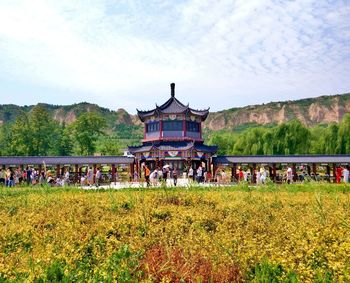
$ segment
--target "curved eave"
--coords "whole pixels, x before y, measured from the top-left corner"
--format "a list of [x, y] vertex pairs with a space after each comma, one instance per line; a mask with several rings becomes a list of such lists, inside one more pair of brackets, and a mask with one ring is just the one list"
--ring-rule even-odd
[[137, 109], [137, 114], [140, 120], [143, 122], [145, 121], [145, 118], [149, 117], [155, 114], [156, 110], [156, 109], [151, 110], [147, 111], [141, 111]]
[[193, 115], [195, 115], [201, 117], [202, 121], [206, 120], [206, 118], [207, 118], [209, 114], [209, 110], [210, 108], [203, 110], [198, 110], [190, 108], [189, 109], [190, 113]]

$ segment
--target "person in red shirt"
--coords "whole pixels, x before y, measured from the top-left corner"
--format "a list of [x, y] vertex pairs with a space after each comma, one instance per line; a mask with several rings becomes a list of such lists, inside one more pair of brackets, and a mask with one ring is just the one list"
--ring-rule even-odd
[[342, 167], [338, 167], [336, 170], [336, 182], [339, 183], [341, 182], [343, 168]]
[[242, 169], [240, 167], [239, 172], [239, 181], [240, 181], [244, 180], [244, 174]]

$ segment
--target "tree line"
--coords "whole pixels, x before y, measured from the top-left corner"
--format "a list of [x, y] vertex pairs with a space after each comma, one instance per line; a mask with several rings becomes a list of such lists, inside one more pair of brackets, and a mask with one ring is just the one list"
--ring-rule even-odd
[[208, 144], [218, 145], [218, 154], [223, 155], [272, 155], [307, 154], [350, 154], [350, 115], [345, 115], [339, 124], [333, 123], [326, 125], [321, 125], [311, 128], [306, 127], [299, 120], [293, 120], [270, 128], [262, 127], [257, 127], [248, 129], [240, 133], [236, 133], [233, 131], [226, 131], [214, 132], [210, 134]]
[[[36, 105], [28, 115], [25, 111], [12, 123], [6, 123], [0, 127], [0, 156], [46, 156], [93, 155], [97, 153], [104, 155], [120, 155], [129, 142], [124, 139], [118, 139], [118, 135], [108, 128], [106, 120], [99, 114], [92, 112], [83, 113], [72, 123], [68, 125], [62, 124], [52, 118], [48, 111], [40, 105]], [[306, 127], [299, 120], [293, 120], [270, 128], [262, 127], [249, 128], [239, 133], [232, 131], [223, 131], [211, 132], [207, 140], [208, 144], [218, 145], [218, 155], [277, 155], [300, 154], [350, 154], [350, 115], [345, 115], [339, 124], [334, 123], [327, 125], [321, 125], [311, 128]], [[125, 129], [120, 129], [125, 133]]]
[[102, 143], [100, 141], [102, 136], [106, 135], [107, 122], [102, 116], [92, 112], [87, 112], [82, 114], [70, 125], [61, 124], [53, 119], [45, 108], [39, 105], [34, 107], [29, 114], [24, 112], [18, 116], [15, 122], [2, 125], [0, 129], [0, 155], [5, 156], [37, 156], [56, 155], [60, 156], [79, 155], [92, 155], [99, 151], [106, 154], [120, 154], [120, 149], [112, 144], [108, 143], [108, 139], [104, 139]]

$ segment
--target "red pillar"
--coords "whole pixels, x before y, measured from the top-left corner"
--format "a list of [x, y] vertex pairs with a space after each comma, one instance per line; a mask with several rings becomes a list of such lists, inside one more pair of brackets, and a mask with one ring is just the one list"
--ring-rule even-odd
[[237, 170], [237, 166], [236, 163], [234, 163], [231, 170], [231, 180], [232, 182], [237, 181], [237, 178], [236, 174]]
[[253, 165], [251, 175], [252, 173], [252, 182], [255, 183], [256, 183], [256, 164], [254, 163]]
[[336, 183], [336, 165], [337, 164], [333, 163], [333, 182]]
[[293, 164], [292, 167], [293, 181], [294, 182], [298, 181], [297, 180], [297, 179], [296, 164]]
[[93, 166], [93, 181], [95, 184], [95, 177], [97, 169], [97, 167], [95, 163]]
[[313, 163], [312, 166], [312, 171], [314, 174], [316, 179], [317, 168], [315, 163]]
[[[141, 177], [140, 176], [139, 164], [139, 160], [136, 159], [135, 162], [136, 160], [136, 166], [137, 178]], [[138, 181], [138, 179], [137, 179], [133, 181]]]
[[130, 181], [134, 180], [133, 179], [134, 173], [134, 163], [131, 163], [130, 166]]
[[330, 170], [331, 172], [330, 167], [328, 164], [326, 167], [326, 173], [328, 176], [329, 180], [326, 181], [330, 181], [331, 174]]
[[75, 164], [74, 179], [76, 184], [77, 182], [78, 184], [79, 179], [78, 181], [79, 176], [78, 178], [79, 167], [78, 164]]
[[116, 168], [115, 164], [112, 164], [112, 182], [116, 182]]

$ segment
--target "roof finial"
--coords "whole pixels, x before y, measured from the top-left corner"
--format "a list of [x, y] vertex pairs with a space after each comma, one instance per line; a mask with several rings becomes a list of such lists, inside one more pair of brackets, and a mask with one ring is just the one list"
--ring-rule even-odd
[[172, 83], [170, 84], [171, 88], [171, 97], [175, 97], [175, 83]]

